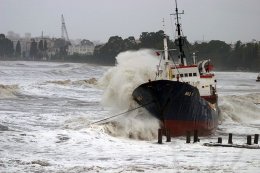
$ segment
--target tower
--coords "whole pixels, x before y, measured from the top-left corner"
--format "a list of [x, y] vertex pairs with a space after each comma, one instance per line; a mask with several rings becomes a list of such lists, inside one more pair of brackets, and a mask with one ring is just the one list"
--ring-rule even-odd
[[61, 38], [68, 42], [70, 42], [67, 31], [64, 18], [62, 13], [61, 20], [62, 24], [61, 29]]

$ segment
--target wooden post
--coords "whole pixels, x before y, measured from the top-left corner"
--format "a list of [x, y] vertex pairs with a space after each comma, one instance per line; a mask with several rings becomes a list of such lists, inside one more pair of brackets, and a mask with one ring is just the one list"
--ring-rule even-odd
[[250, 145], [252, 144], [251, 137], [251, 135], [248, 135], [247, 138], [247, 144]]
[[171, 134], [170, 129], [166, 129], [166, 142], [171, 142]]
[[166, 136], [166, 129], [164, 127], [162, 130], [162, 136]]
[[218, 142], [216, 143], [222, 144], [222, 138], [220, 137], [218, 137]]
[[186, 138], [186, 143], [190, 143], [191, 139], [190, 138], [190, 131], [187, 131]]
[[162, 144], [162, 129], [158, 129], [158, 143], [161, 144]]
[[259, 136], [259, 134], [255, 134], [254, 137], [254, 144], [258, 144]]
[[198, 142], [198, 130], [195, 130], [194, 133], [194, 143], [197, 142]]
[[229, 133], [228, 142], [228, 144], [233, 144], [232, 139], [232, 133]]

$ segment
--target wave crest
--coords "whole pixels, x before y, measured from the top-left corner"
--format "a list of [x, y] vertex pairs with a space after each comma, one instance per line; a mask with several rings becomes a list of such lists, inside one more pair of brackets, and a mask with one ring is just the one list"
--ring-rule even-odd
[[[133, 139], [144, 140], [152, 140], [156, 138], [157, 138], [157, 132], [159, 128], [159, 120], [158, 120], [150, 115], [146, 112], [144, 114], [144, 112], [140, 114], [140, 111], [136, 112], [133, 112], [129, 114], [112, 121], [107, 122], [98, 126], [103, 129], [104, 132], [113, 136], [118, 137], [124, 137]], [[91, 127], [94, 127], [98, 125], [95, 125]], [[141, 110], [144, 111], [146, 110]]]
[[102, 100], [102, 105], [122, 110], [128, 109], [132, 100], [132, 93], [135, 88], [141, 84], [146, 82], [150, 79], [155, 79], [155, 72], [156, 66], [159, 62], [159, 59], [155, 55], [152, 50], [141, 50], [139, 51], [128, 51], [121, 53], [116, 57], [118, 64], [114, 67], [108, 70], [104, 75], [98, 82], [99, 86], [104, 89], [104, 94]]
[[64, 86], [68, 85], [85, 86], [92, 86], [97, 84], [97, 79], [95, 78], [89, 78], [91, 79], [81, 80], [74, 81], [68, 80], [62, 80], [48, 81], [45, 83], [50, 83], [60, 85], [64, 85]]
[[260, 106], [258, 105], [260, 102], [260, 93], [255, 93], [253, 94], [241, 95], [237, 95], [223, 96], [220, 101], [220, 106], [221, 116], [222, 120], [231, 120], [236, 122], [243, 123], [251, 122], [255, 120], [260, 120], [260, 113], [259, 115], [260, 110]]
[[11, 98], [16, 97], [16, 93], [17, 94], [19, 89], [18, 85], [6, 85], [0, 84], [0, 98]]
[[71, 83], [71, 80], [57, 80], [53, 81], [48, 81], [45, 83], [49, 83], [61, 85], [67, 85]]

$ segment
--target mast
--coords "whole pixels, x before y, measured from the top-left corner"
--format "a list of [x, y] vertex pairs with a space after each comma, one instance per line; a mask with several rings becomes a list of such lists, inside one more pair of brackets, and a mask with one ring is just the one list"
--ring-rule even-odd
[[175, 12], [174, 16], [175, 14], [176, 16], [176, 24], [178, 37], [177, 38], [175, 41], [175, 42], [179, 48], [179, 55], [180, 63], [183, 65], [187, 65], [186, 58], [184, 57], [186, 57], [183, 49], [184, 43], [184, 38], [181, 34], [181, 26], [179, 22], [179, 16], [180, 14], [184, 14], [184, 11], [181, 13], [178, 12], [177, 1], [178, 0], [175, 0], [176, 7]]
[[163, 17], [163, 23], [164, 37], [163, 41], [164, 45], [164, 59], [167, 61], [165, 62], [169, 62], [168, 48], [167, 41], [167, 37], [165, 33], [166, 32], [165, 27], [165, 22]]

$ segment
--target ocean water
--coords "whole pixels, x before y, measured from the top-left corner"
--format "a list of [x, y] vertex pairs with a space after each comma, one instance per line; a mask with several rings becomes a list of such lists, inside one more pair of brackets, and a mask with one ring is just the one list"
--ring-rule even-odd
[[173, 138], [171, 143], [157, 144], [157, 130], [160, 122], [153, 118], [144, 110], [138, 109], [133, 111], [99, 123], [94, 122], [124, 112], [137, 106], [131, 99], [131, 93], [134, 88], [143, 82], [154, 77], [153, 67], [158, 63], [158, 59], [147, 50], [136, 52], [124, 52], [117, 57], [118, 65], [114, 67], [107, 67], [88, 64], [43, 62], [5, 61], [0, 61], [0, 172], [6, 173], [23, 172], [55, 172], [60, 173], [103, 172], [223, 172], [260, 172], [260, 149], [249, 149], [202, 146], [207, 142], [216, 142], [219, 136], [223, 137], [223, 143], [227, 143], [228, 133], [233, 133], [233, 144], [246, 144], [246, 135], [260, 134], [260, 83], [254, 82], [258, 73], [244, 72], [216, 72], [218, 83], [219, 103], [221, 114], [219, 126], [215, 134], [208, 137], [201, 137], [200, 143], [190, 144], [185, 144], [185, 137]]

